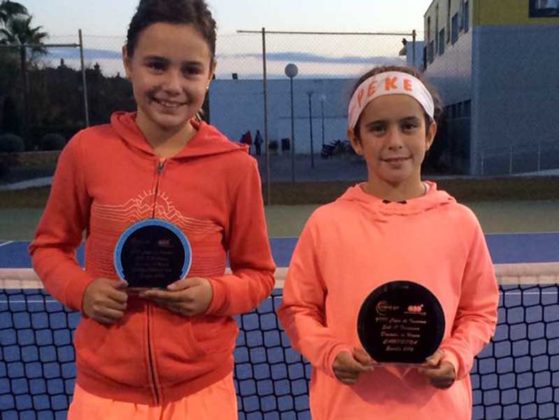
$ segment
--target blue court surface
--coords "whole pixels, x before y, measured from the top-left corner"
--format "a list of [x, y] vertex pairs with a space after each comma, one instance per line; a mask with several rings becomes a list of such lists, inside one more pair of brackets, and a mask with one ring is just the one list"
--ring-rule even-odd
[[[494, 263], [498, 264], [507, 263], [559, 262], [559, 231], [549, 233], [496, 234], [485, 235]], [[31, 268], [31, 261], [26, 250], [30, 242], [17, 241], [0, 242], [0, 268]], [[297, 238], [271, 238], [271, 245], [274, 258], [278, 267], [284, 267], [288, 266]], [[80, 252], [80, 258], [84, 253]]]
[[[559, 305], [557, 284], [502, 286], [498, 329], [493, 341], [479, 357], [472, 373], [474, 392], [474, 418], [478, 419], [559, 418]], [[4, 291], [0, 292], [0, 419], [63, 419], [73, 387], [75, 374], [72, 333], [79, 320], [79, 315], [66, 310], [43, 291], [37, 289]], [[241, 330], [235, 355], [236, 364], [235, 373], [241, 419], [308, 419], [308, 393], [309, 365], [290, 348], [288, 340], [278, 324], [275, 312], [281, 301], [281, 290], [277, 290], [255, 311], [237, 318]], [[487, 235], [487, 241], [495, 264], [559, 262], [559, 233]], [[27, 268], [31, 266], [26, 242], [0, 242], [0, 268]], [[287, 266], [297, 238], [277, 238], [271, 240], [274, 257], [279, 268]]]

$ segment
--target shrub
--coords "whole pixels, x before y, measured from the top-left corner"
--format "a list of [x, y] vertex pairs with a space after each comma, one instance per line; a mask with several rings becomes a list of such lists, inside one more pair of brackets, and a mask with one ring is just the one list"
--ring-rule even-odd
[[21, 137], [14, 134], [7, 133], [0, 135], [0, 153], [17, 153], [25, 151], [25, 145], [23, 140]]
[[41, 139], [40, 144], [40, 150], [47, 151], [61, 150], [66, 144], [66, 139], [62, 135], [55, 133], [49, 133], [44, 135]]

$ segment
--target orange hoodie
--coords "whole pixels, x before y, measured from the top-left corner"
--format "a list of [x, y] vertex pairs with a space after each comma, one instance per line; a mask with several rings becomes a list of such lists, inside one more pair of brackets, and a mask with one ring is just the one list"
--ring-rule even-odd
[[[310, 391], [310, 402], [313, 419], [387, 419], [470, 420], [472, 415], [472, 393], [469, 373], [475, 356], [491, 338], [497, 324], [498, 288], [491, 259], [479, 224], [473, 213], [446, 193], [436, 189], [436, 184], [430, 183], [430, 190], [425, 196], [402, 203], [387, 203], [364, 192], [359, 185], [350, 188], [337, 201], [319, 208], [308, 221], [296, 247], [288, 272], [279, 317], [294, 347], [308, 359], [313, 367]], [[344, 385], [335, 378], [332, 368], [336, 356], [342, 351], [361, 346], [357, 332], [357, 318], [361, 304], [372, 290], [392, 280], [412, 280], [430, 289], [440, 301], [445, 314], [446, 326], [441, 347], [457, 372], [457, 380], [448, 390], [440, 390], [429, 384], [415, 369], [406, 367], [376, 367], [373, 371], [363, 374], [354, 386]]]
[[[183, 230], [191, 242], [193, 259], [189, 275], [209, 278], [213, 291], [213, 299], [205, 315], [184, 318], [144, 300], [130, 296], [125, 316], [116, 324], [107, 326], [83, 317], [75, 334], [77, 361], [77, 383], [88, 392], [113, 399], [148, 404], [159, 404], [180, 398], [204, 388], [229, 374], [233, 368], [233, 354], [238, 328], [232, 316], [252, 310], [271, 293], [274, 281], [274, 266], [268, 241], [261, 195], [261, 184], [255, 160], [247, 154], [246, 147], [232, 143], [209, 124], [198, 123], [197, 132], [184, 149], [172, 158], [162, 159], [156, 156], [136, 125], [134, 113], [114, 113], [109, 124], [83, 130], [72, 139], [61, 154], [47, 205], [30, 248], [34, 267], [49, 293], [71, 309], [81, 310], [84, 290], [97, 277], [117, 278], [113, 264], [113, 251], [120, 234], [130, 225], [140, 220], [153, 217], [169, 220]], [[75, 253], [85, 231], [85, 271], [77, 264]], [[224, 275], [228, 256], [233, 274]]]

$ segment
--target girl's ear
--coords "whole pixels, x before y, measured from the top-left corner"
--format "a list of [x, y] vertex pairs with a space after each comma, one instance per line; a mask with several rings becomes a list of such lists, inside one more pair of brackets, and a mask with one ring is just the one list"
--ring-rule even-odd
[[362, 156], [363, 154], [362, 146], [361, 142], [359, 138], [355, 133], [354, 129], [348, 129], [347, 134], [352, 147], [356, 153], [358, 155]]
[[122, 56], [124, 68], [125, 70], [126, 78], [130, 78], [131, 70], [131, 66], [130, 64], [131, 58], [129, 57], [126, 45], [122, 47]]
[[214, 59], [212, 59], [212, 62], [210, 66], [210, 70], [209, 79], [210, 81], [213, 80], [215, 73], [215, 72], [217, 65], [217, 61]]
[[430, 125], [427, 131], [426, 138], [426, 150], [429, 150], [432, 145], [433, 142], [437, 131], [437, 124], [434, 120]]

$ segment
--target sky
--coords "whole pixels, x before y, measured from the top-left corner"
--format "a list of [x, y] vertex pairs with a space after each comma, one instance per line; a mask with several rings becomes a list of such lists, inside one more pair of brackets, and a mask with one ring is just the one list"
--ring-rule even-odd
[[[423, 39], [423, 15], [433, 0], [207, 0], [218, 26], [218, 76], [235, 72], [250, 78], [258, 76], [261, 50], [261, 37], [257, 35], [237, 34], [238, 29], [259, 31], [263, 26], [268, 31], [375, 32], [411, 33], [415, 29], [418, 33], [418, 39]], [[33, 16], [33, 24], [42, 26], [49, 34], [51, 43], [76, 42], [78, 29], [83, 31], [86, 61], [87, 65], [99, 62], [106, 75], [121, 72], [119, 53], [130, 20], [139, 0], [19, 0]], [[363, 65], [361, 56], [376, 56], [380, 64], [388, 56], [394, 56], [401, 47], [401, 35], [391, 37], [377, 38], [373, 44], [370, 37], [336, 37], [284, 36], [270, 39], [269, 51], [271, 63], [270, 72], [277, 75], [282, 73], [286, 61], [299, 60], [304, 74], [315, 75], [331, 72], [338, 74], [359, 72]], [[58, 62], [62, 57], [71, 65], [78, 62], [74, 51], [52, 51], [52, 60]], [[334, 60], [328, 68], [324, 62], [324, 57]]]
[[[268, 30], [340, 31], [400, 31], [423, 30], [423, 14], [433, 0], [207, 0], [216, 19], [220, 33], [229, 33], [241, 29], [258, 30], [265, 26]], [[97, 35], [121, 35], [125, 33], [128, 24], [135, 10], [138, 0], [18, 0], [33, 14], [35, 23], [42, 26], [50, 33], [57, 35], [75, 34], [80, 27], [86, 33]]]

